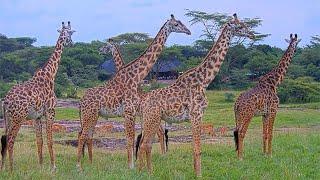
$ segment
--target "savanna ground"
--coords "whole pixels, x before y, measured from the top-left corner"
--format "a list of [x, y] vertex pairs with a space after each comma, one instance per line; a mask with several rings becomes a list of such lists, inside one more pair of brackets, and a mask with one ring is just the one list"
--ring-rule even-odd
[[[223, 91], [207, 91], [209, 105], [205, 113], [204, 123], [212, 123], [216, 129], [225, 126], [229, 128], [226, 136], [212, 139], [206, 135], [202, 142], [202, 179], [320, 179], [320, 103], [298, 104], [281, 104], [275, 123], [272, 157], [267, 157], [262, 154], [262, 125], [261, 118], [254, 118], [251, 123], [245, 141], [244, 161], [239, 161], [236, 156], [231, 129], [234, 127], [233, 101], [227, 102]], [[93, 164], [89, 164], [87, 156], [83, 159], [84, 171], [79, 173], [76, 168], [76, 147], [60, 144], [67, 140], [75, 140], [77, 136], [77, 131], [70, 131], [53, 135], [55, 142], [54, 148], [56, 156], [57, 170], [54, 174], [49, 171], [49, 157], [46, 145], [44, 149], [44, 164], [42, 168], [38, 165], [36, 149], [35, 136], [32, 128], [22, 128], [16, 140], [14, 156], [14, 171], [11, 175], [7, 169], [0, 173], [0, 179], [191, 179], [195, 178], [193, 169], [192, 144], [181, 142], [169, 142], [169, 153], [160, 156], [158, 143], [153, 144], [153, 174], [149, 175], [145, 170], [140, 172], [135, 169], [129, 170], [126, 165], [126, 153], [123, 147], [116, 149], [94, 148], [94, 155]], [[78, 118], [78, 109], [71, 105], [57, 108], [57, 121], [74, 123]], [[170, 138], [191, 135], [190, 123], [183, 123], [174, 127], [180, 127], [180, 130], [169, 132]], [[121, 130], [104, 135], [109, 138], [124, 139], [124, 134]], [[116, 118], [112, 122], [120, 124], [124, 119]], [[106, 138], [95, 135], [96, 139]], [[232, 92], [237, 96], [240, 92]]]

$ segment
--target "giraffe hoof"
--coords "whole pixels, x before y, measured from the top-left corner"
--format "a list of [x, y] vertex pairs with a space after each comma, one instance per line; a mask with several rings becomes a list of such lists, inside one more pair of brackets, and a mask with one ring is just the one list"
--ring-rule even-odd
[[78, 171], [78, 172], [82, 172], [83, 170], [79, 164], [77, 164], [76, 167]]
[[57, 168], [55, 164], [53, 167], [52, 165], [51, 172], [51, 173], [55, 173]]

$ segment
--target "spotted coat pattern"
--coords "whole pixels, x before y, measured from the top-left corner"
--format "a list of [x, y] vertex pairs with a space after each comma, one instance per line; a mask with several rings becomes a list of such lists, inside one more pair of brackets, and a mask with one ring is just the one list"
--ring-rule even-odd
[[133, 161], [134, 143], [135, 130], [134, 132], [135, 118], [137, 112], [139, 101], [138, 88], [139, 84], [148, 74], [158, 58], [170, 33], [173, 32], [191, 34], [189, 30], [180, 21], [175, 19], [172, 14], [170, 21], [169, 19], [162, 27], [152, 42], [147, 49], [142, 55], [119, 70], [111, 80], [103, 86], [99, 86], [88, 90], [85, 94], [80, 103], [80, 115], [82, 128], [80, 132], [78, 146], [78, 161], [77, 165], [80, 170], [82, 169], [80, 160], [82, 155], [82, 148], [85, 141], [90, 137], [92, 137], [94, 128], [97, 122], [99, 116], [108, 117], [111, 115], [124, 116], [125, 120], [125, 132], [127, 140], [127, 145], [128, 165], [130, 169], [134, 167]]
[[152, 146], [151, 141], [160, 123], [161, 119], [169, 123], [176, 123], [188, 121], [190, 120], [192, 125], [193, 149], [194, 169], [197, 176], [201, 176], [201, 147], [200, 145], [202, 117], [208, 103], [205, 93], [205, 89], [218, 73], [222, 63], [225, 58], [231, 38], [236, 35], [240, 36], [252, 36], [247, 27], [242, 24], [237, 18], [235, 14], [233, 19], [226, 23], [222, 28], [220, 36], [201, 64], [196, 67], [189, 70], [183, 74], [170, 86], [160, 89], [154, 90], [148, 93], [142, 105], [143, 129], [138, 160], [139, 158], [139, 169], [142, 169], [145, 165], [145, 158], [149, 172], [152, 172], [151, 161], [151, 150]]
[[236, 124], [236, 128], [235, 132], [238, 139], [236, 139], [237, 155], [239, 159], [243, 159], [243, 141], [248, 128], [249, 124], [251, 120], [254, 116], [262, 116], [263, 126], [263, 152], [266, 154], [271, 155], [271, 151], [272, 136], [273, 126], [276, 115], [278, 108], [279, 103], [279, 99], [277, 95], [277, 88], [283, 80], [286, 73], [289, 65], [296, 50], [297, 45], [300, 40], [298, 39], [296, 33], [294, 38], [291, 33], [290, 40], [285, 40], [290, 43], [287, 49], [283, 56], [280, 60], [277, 66], [268, 73], [260, 78], [258, 84], [254, 87], [240, 94], [235, 103], [234, 108]]
[[56, 167], [53, 149], [52, 130], [52, 126], [55, 115], [56, 97], [54, 91], [54, 83], [64, 46], [68, 44], [72, 43], [71, 36], [75, 31], [71, 29], [70, 22], [68, 22], [68, 26], [65, 26], [62, 22], [62, 29], [58, 30], [60, 34], [53, 53], [45, 65], [37, 70], [34, 75], [30, 80], [14, 86], [6, 95], [4, 99], [4, 106], [5, 132], [7, 140], [7, 145], [2, 158], [1, 169], [3, 168], [7, 150], [9, 153], [9, 158], [10, 168], [12, 171], [13, 161], [13, 151], [14, 141], [20, 128], [21, 124], [29, 119], [35, 119], [35, 124], [36, 138], [38, 150], [39, 163], [42, 165], [43, 161], [42, 149], [43, 145], [42, 132], [42, 119], [45, 118], [46, 122], [48, 146], [51, 162], [51, 167], [54, 171]]

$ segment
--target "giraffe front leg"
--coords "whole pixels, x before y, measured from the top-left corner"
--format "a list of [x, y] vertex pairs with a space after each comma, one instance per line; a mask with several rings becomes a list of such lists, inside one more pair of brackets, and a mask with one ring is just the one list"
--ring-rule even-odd
[[10, 170], [12, 173], [13, 169], [13, 152], [14, 142], [19, 130], [21, 126], [21, 125], [20, 121], [13, 121], [12, 124], [12, 128], [9, 130], [7, 140], [8, 151], [9, 155], [9, 160]]
[[269, 115], [267, 120], [268, 124], [267, 127], [268, 125], [267, 129], [268, 127], [267, 142], [267, 155], [271, 156], [272, 154], [272, 145], [273, 131], [273, 127], [276, 115], [276, 113], [272, 114]]
[[201, 124], [203, 113], [200, 112], [200, 111], [196, 111], [191, 114], [192, 131], [193, 145], [193, 150], [194, 168], [197, 178], [202, 176], [201, 169]]
[[46, 113], [46, 122], [47, 140], [47, 144], [50, 157], [51, 167], [51, 171], [54, 172], [55, 172], [56, 168], [55, 159], [53, 148], [53, 142], [52, 131], [52, 127], [54, 120], [55, 114], [55, 110], [53, 109], [48, 109]]
[[41, 166], [42, 168], [43, 160], [43, 145], [42, 128], [42, 124], [41, 119], [37, 119], [34, 124], [36, 136], [37, 149], [38, 155], [39, 163]]
[[134, 147], [135, 129], [135, 119], [132, 112], [127, 112], [129, 111], [125, 112], [125, 132], [127, 141], [127, 145], [126, 147], [127, 149], [128, 165], [129, 168], [132, 169], [134, 168], [134, 159], [133, 161], [134, 154], [133, 156], [134, 151]]

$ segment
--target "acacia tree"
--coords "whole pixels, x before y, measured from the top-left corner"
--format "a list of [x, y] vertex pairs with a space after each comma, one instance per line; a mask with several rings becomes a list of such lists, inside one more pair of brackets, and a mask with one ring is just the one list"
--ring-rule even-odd
[[[187, 9], [187, 13], [185, 15], [191, 18], [190, 23], [191, 21], [191, 25], [199, 24], [203, 25], [202, 35], [199, 37], [203, 38], [202, 40], [198, 40], [195, 44], [207, 44], [204, 42], [209, 41], [214, 42], [220, 30], [225, 23], [231, 19], [233, 17], [223, 13], [218, 13], [218, 12], [210, 14], [202, 11], [198, 11], [192, 10]], [[255, 35], [255, 39], [249, 41], [249, 45], [262, 40], [266, 37], [270, 35], [271, 34], [262, 34], [252, 29], [259, 27], [262, 23], [262, 19], [255, 17], [257, 18], [245, 18], [242, 20], [249, 28], [253, 30], [253, 32]], [[233, 41], [231, 45], [238, 45], [243, 43], [249, 39], [242, 37], [238, 37], [233, 40]], [[211, 44], [213, 43], [208, 43]]]
[[311, 42], [310, 40], [311, 47], [316, 47], [320, 45], [320, 36], [318, 35], [314, 35], [316, 36], [311, 36]]

